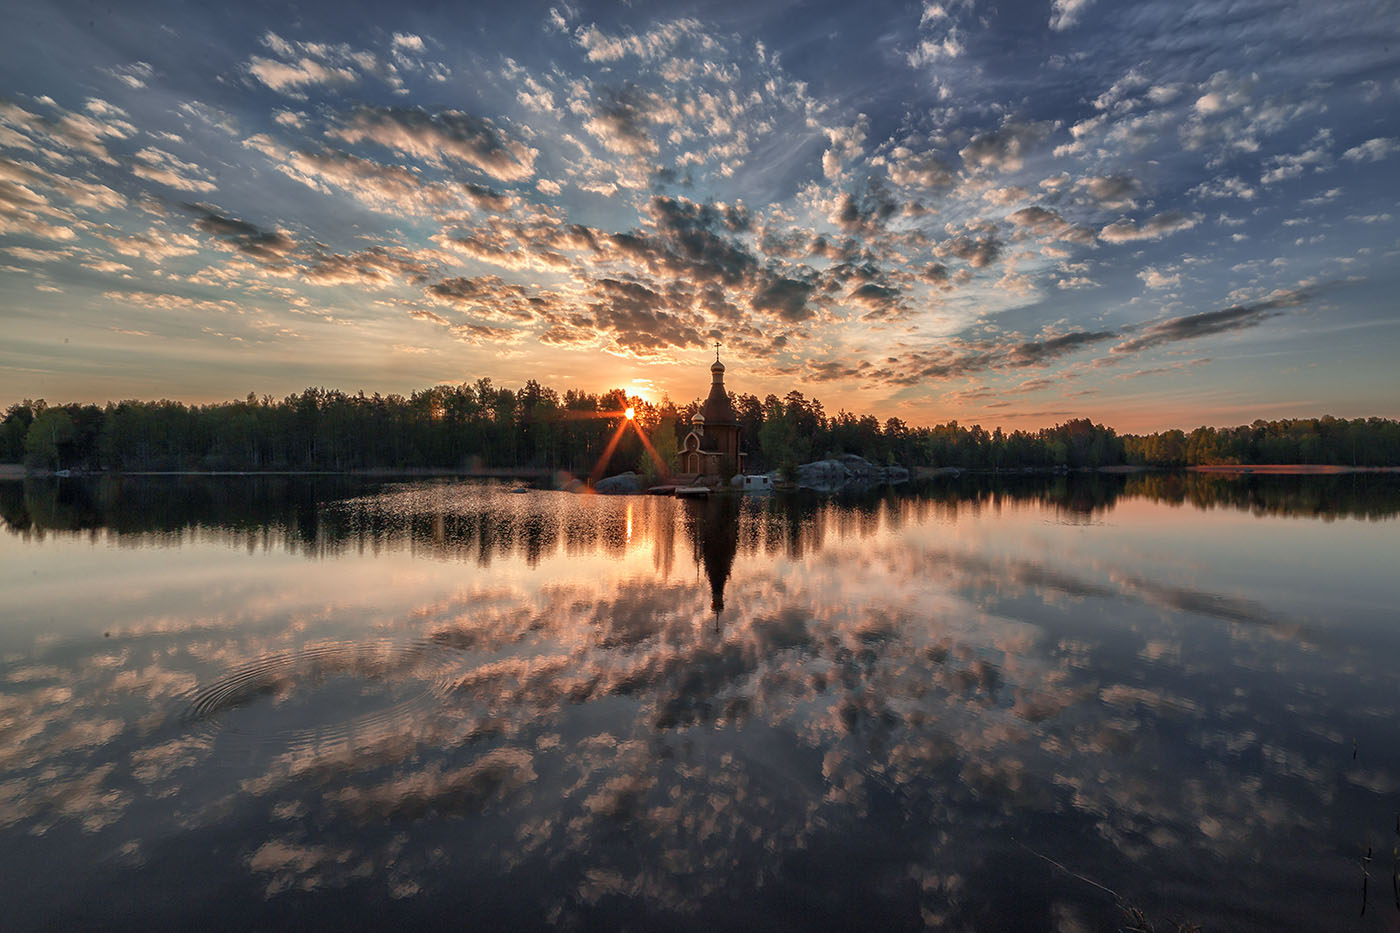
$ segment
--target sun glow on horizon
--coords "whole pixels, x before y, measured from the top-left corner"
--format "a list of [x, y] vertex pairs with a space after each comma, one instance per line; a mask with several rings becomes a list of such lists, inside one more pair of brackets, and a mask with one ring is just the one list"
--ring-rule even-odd
[[635, 420], [635, 408], [630, 406], [625, 410], [624, 415], [627, 420]]

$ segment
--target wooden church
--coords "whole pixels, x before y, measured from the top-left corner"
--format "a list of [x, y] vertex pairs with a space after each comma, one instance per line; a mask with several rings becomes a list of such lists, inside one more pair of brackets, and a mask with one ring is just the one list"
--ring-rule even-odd
[[724, 385], [725, 366], [720, 360], [716, 344], [716, 361], [711, 365], [712, 383], [709, 395], [691, 421], [692, 429], [684, 438], [678, 454], [682, 473], [728, 481], [734, 474], [743, 474], [745, 455], [742, 450], [742, 431]]

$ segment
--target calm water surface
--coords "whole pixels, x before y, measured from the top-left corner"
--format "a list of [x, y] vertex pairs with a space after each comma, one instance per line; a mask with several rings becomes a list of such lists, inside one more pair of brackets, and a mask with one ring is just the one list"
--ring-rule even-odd
[[955, 481], [852, 499], [732, 498], [699, 503], [644, 497], [584, 497], [471, 482], [362, 483], [281, 479], [156, 479], [0, 486], [0, 892], [5, 928], [412, 925], [662, 929], [952, 928], [1103, 929], [1123, 920], [1109, 888], [1165, 928], [1178, 918], [1216, 929], [1397, 929], [1400, 917], [1393, 880], [1400, 802], [1400, 481], [1387, 477], [1127, 477]]

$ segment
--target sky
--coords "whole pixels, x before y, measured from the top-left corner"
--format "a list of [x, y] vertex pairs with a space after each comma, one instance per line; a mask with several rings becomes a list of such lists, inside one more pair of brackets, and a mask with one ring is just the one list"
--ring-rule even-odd
[[385, 394], [478, 380], [690, 400], [706, 393], [717, 341], [730, 390], [764, 396], [798, 390], [826, 407], [927, 425], [947, 420], [1028, 429], [1083, 416], [1132, 432], [1293, 416], [1400, 416], [1400, 7], [1392, 2], [1006, 0], [1002, 2], [577, 4], [24, 3], [0, 40], [0, 405], [42, 396], [52, 403], [165, 398], [204, 403], [320, 386]]

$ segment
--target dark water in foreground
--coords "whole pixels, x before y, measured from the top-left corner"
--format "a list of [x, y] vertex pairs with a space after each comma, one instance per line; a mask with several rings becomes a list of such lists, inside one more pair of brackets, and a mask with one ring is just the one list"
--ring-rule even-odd
[[[1400, 480], [1377, 476], [1211, 478], [1156, 475], [948, 482], [854, 499], [727, 499], [698, 504], [646, 497], [582, 497], [463, 482], [353, 483], [342, 480], [232, 479], [0, 485], [0, 901], [4, 927], [492, 926], [633, 929], [1105, 929], [1124, 920], [1107, 887], [1167, 929], [1179, 918], [1213, 929], [1397, 929], [1400, 917], [1392, 881], [1400, 806]], [[1372, 848], [1363, 917], [1363, 856]]]

